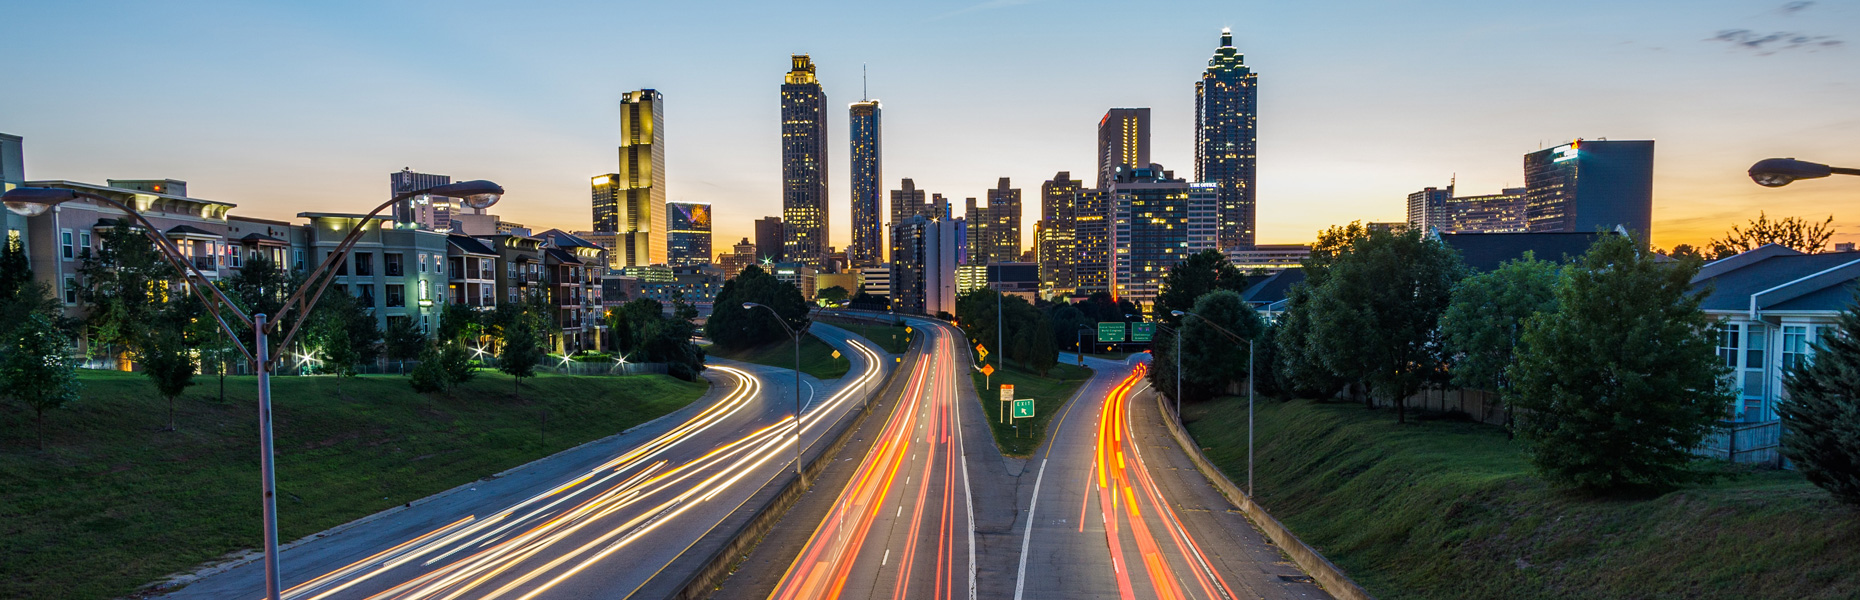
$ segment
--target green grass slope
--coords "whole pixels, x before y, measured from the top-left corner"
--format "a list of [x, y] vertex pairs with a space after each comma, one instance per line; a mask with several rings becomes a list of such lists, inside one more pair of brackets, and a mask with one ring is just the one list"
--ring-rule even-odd
[[[811, 334], [807, 334], [802, 340], [800, 351], [801, 371], [820, 379], [836, 379], [845, 375], [850, 369], [850, 361], [843, 350], [841, 357], [835, 358], [831, 354], [837, 349]], [[795, 363], [794, 347], [792, 341], [785, 341], [744, 349], [727, 351], [715, 345], [709, 346], [706, 350], [707, 354], [723, 358], [792, 370]]]
[[[992, 389], [981, 372], [971, 371], [974, 385], [996, 442], [1003, 455], [1015, 457], [1030, 457], [1045, 436], [1047, 426], [1077, 389], [1093, 375], [1091, 369], [1075, 365], [1059, 364], [1050, 370], [1046, 378], [1013, 365], [992, 374]], [[1018, 420], [1018, 430], [1011, 424], [1002, 422], [999, 387], [1002, 383], [1015, 386], [1015, 398], [1031, 398], [1035, 400], [1035, 418]]]

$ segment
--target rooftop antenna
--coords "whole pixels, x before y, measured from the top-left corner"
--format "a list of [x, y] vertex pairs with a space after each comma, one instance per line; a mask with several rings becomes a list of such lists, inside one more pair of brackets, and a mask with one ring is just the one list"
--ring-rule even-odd
[[862, 62], [862, 101], [869, 101], [869, 93], [867, 87], [866, 64]]

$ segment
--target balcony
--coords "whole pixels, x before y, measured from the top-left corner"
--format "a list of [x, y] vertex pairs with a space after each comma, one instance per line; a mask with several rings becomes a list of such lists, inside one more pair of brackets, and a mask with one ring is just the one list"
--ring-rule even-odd
[[192, 257], [192, 261], [194, 268], [203, 271], [217, 271], [217, 265], [214, 257], [210, 255], [204, 256], [196, 256]]

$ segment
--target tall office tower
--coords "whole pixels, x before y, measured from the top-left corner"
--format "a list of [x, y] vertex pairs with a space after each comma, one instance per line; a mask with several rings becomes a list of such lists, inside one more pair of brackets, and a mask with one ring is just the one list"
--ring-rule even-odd
[[922, 215], [934, 219], [947, 219], [951, 217], [950, 208], [946, 199], [940, 194], [928, 194], [930, 200], [926, 201], [926, 191], [916, 188], [913, 179], [906, 178], [901, 181], [901, 189], [890, 191], [890, 223], [900, 223], [912, 216]]
[[818, 269], [822, 266], [830, 224], [827, 200], [827, 148], [828, 134], [824, 92], [815, 75], [815, 67], [808, 55], [792, 55], [792, 70], [787, 73], [781, 89], [783, 158], [783, 215], [784, 251], [787, 260]]
[[1217, 242], [1218, 204], [1216, 183], [1192, 183], [1172, 177], [1172, 173], [1153, 168], [1123, 170], [1113, 184], [1114, 209], [1111, 247], [1115, 248], [1112, 272], [1113, 295], [1120, 299], [1129, 299], [1147, 312], [1161, 291], [1163, 281], [1171, 269], [1191, 255], [1215, 247]]
[[710, 204], [668, 202], [668, 252], [668, 266], [704, 265], [712, 263], [712, 235], [711, 208]]
[[895, 241], [890, 277], [890, 291], [893, 309], [899, 312], [934, 315], [940, 312], [954, 313], [956, 292], [956, 230], [952, 221], [935, 219], [921, 215], [914, 215], [902, 222], [891, 224], [891, 238]]
[[762, 259], [768, 262], [786, 262], [786, 257], [784, 250], [784, 228], [782, 218], [771, 216], [756, 220], [754, 226], [756, 248]]
[[1256, 178], [1257, 106], [1256, 75], [1244, 63], [1244, 56], [1233, 47], [1231, 31], [1223, 27], [1220, 46], [1210, 60], [1201, 80], [1196, 82], [1196, 182], [1216, 182], [1219, 199], [1219, 224], [1218, 245], [1221, 250], [1253, 247], [1256, 237]]
[[1040, 278], [1043, 290], [1047, 296], [1072, 294], [1077, 288], [1075, 266], [1078, 260], [1077, 227], [1076, 211], [1083, 182], [1070, 179], [1069, 172], [1061, 171], [1052, 179], [1042, 183], [1042, 216], [1037, 229], [1037, 261], [1040, 266]]
[[667, 264], [667, 221], [662, 94], [650, 88], [624, 94], [620, 105], [622, 141], [619, 147], [619, 172], [593, 178], [593, 230], [616, 232], [616, 247], [608, 250], [610, 268]]
[[1112, 108], [1102, 117], [1098, 129], [1098, 188], [1107, 188], [1115, 178], [1119, 167], [1144, 168], [1150, 166], [1150, 108]]
[[[393, 208], [394, 220], [402, 226], [444, 231], [450, 229], [451, 218], [458, 206], [457, 199], [426, 195], [421, 195], [402, 201]], [[414, 172], [408, 167], [401, 171], [390, 174], [390, 194], [394, 195], [451, 183], [450, 176]]]
[[1524, 155], [1524, 170], [1526, 193], [1526, 225], [1529, 232], [1561, 232], [1590, 233], [1600, 229], [1626, 228], [1644, 247], [1651, 229], [1651, 203], [1654, 141], [1578, 141]]
[[1431, 187], [1407, 195], [1407, 222], [1410, 227], [1426, 232], [1431, 228], [1445, 227], [1446, 223], [1446, 214], [1448, 202], [1453, 198], [1453, 184], [1443, 189]]
[[1448, 200], [1442, 224], [1437, 228], [1443, 233], [1509, 233], [1526, 232], [1525, 220], [1527, 188], [1507, 188], [1496, 194], [1462, 197], [1455, 197]]
[[1077, 294], [1090, 294], [1098, 292], [1111, 292], [1112, 222], [1112, 191], [1101, 188], [1080, 190], [1075, 210], [1075, 242], [1077, 246], [1076, 261], [1073, 269]]
[[998, 179], [997, 187], [986, 192], [987, 203], [986, 214], [989, 221], [987, 227], [985, 263], [1014, 262], [1021, 260], [1021, 217], [1022, 213], [1021, 190], [1012, 188], [1008, 176]]
[[879, 100], [864, 100], [850, 105], [851, 125], [851, 193], [852, 238], [846, 252], [850, 266], [859, 267], [875, 265], [883, 261], [884, 236], [881, 231], [882, 170], [881, 155], [881, 108]]

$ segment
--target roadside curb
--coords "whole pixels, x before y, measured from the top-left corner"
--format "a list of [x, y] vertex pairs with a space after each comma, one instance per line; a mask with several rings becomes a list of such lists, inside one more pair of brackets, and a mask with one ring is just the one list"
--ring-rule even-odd
[[1372, 596], [1339, 568], [1299, 538], [1263, 508], [1255, 503], [1205, 457], [1198, 446], [1190, 439], [1164, 403], [1162, 393], [1153, 394], [1171, 436], [1205, 478], [1300, 568], [1308, 574], [1327, 592], [1339, 600], [1375, 600]]
[[[583, 443], [490, 475], [409, 502], [401, 506], [393, 507], [300, 538], [279, 546], [279, 555], [298, 546], [394, 515], [419, 505], [470, 489], [484, 481], [494, 480], [595, 444], [604, 443], [688, 411], [699, 404], [705, 398], [701, 396], [685, 406], [643, 423], [639, 423], [620, 432]], [[166, 594], [199, 580], [216, 575], [263, 559], [262, 549], [249, 549], [233, 554], [224, 561], [198, 570], [171, 576], [135, 592], [130, 597], [139, 597], [144, 593]], [[700, 374], [711, 384], [711, 389], [704, 392], [706, 396], [715, 391], [728, 391], [707, 370]]]

